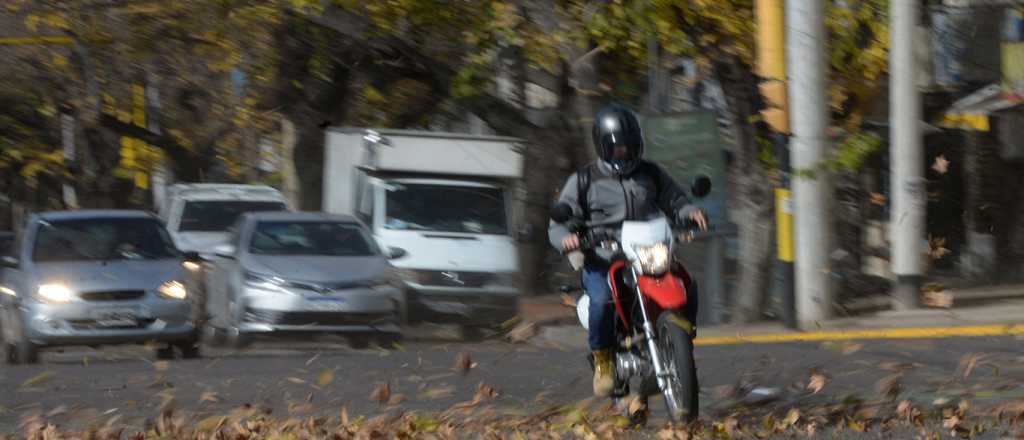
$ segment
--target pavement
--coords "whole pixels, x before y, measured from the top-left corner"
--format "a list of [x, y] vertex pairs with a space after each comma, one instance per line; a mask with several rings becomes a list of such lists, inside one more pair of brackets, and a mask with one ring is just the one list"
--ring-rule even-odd
[[[168, 405], [199, 419], [221, 414], [244, 405], [256, 406], [282, 418], [312, 415], [337, 416], [344, 409], [354, 417], [407, 411], [436, 412], [473, 399], [481, 383], [498, 389], [498, 397], [487, 404], [511, 414], [532, 414], [554, 405], [575, 403], [590, 397], [590, 370], [585, 358], [585, 332], [573, 322], [573, 310], [557, 298], [524, 299], [523, 319], [538, 323], [537, 335], [516, 344], [501, 336], [473, 344], [456, 340], [456, 329], [443, 326], [415, 329], [410, 340], [389, 349], [352, 350], [339, 340], [262, 341], [245, 351], [204, 347], [202, 359], [158, 362], [145, 347], [72, 348], [44, 353], [40, 365], [0, 366], [0, 435], [18, 433], [24, 416], [39, 413], [60, 427], [73, 429], [110, 423], [144, 430]], [[895, 397], [932, 410], [967, 400], [978, 411], [1024, 400], [1024, 359], [1022, 355], [1024, 298], [1010, 298], [952, 308], [883, 313], [821, 322], [808, 331], [792, 331], [774, 323], [700, 328], [695, 351], [701, 388], [701, 412], [707, 421], [720, 420], [757, 395], [756, 405], [781, 415], [796, 407], [804, 411], [834, 403]], [[665, 424], [661, 403], [653, 400], [649, 434]], [[846, 433], [835, 438], [886, 438]], [[907, 438], [917, 434], [907, 431], [892, 438]], [[389, 393], [380, 400], [384, 383]]]
[[[1012, 285], [954, 290], [949, 292], [953, 302], [949, 308], [923, 308], [911, 310], [886, 310], [864, 313], [859, 315], [806, 323], [803, 329], [790, 329], [778, 321], [743, 324], [731, 324], [699, 327], [696, 345], [727, 345], [731, 344], [826, 341], [868, 339], [911, 339], [968, 336], [1024, 335], [1024, 285]], [[560, 344], [585, 349], [585, 330], [578, 325], [574, 308], [566, 305], [572, 301], [556, 295], [526, 298], [521, 303], [521, 316], [526, 320], [537, 322], [541, 329], [541, 337]]]

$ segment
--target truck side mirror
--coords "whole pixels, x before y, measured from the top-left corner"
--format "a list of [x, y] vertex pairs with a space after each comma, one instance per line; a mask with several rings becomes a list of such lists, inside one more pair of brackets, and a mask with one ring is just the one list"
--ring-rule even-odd
[[404, 249], [396, 247], [389, 247], [386, 255], [388, 259], [398, 259], [402, 258], [409, 253]]

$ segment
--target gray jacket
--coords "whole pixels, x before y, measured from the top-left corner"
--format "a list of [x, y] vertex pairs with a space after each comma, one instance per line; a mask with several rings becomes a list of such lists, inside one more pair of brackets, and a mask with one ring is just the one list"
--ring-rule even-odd
[[[589, 190], [586, 196], [590, 213], [590, 223], [617, 229], [625, 220], [644, 221], [666, 216], [672, 221], [679, 221], [688, 217], [697, 207], [691, 203], [685, 191], [660, 167], [650, 162], [645, 161], [630, 174], [623, 176], [615, 175], [607, 164], [599, 160], [596, 166], [591, 166]], [[585, 213], [578, 201], [578, 181], [577, 172], [569, 177], [560, 194], [559, 201], [566, 203], [572, 207], [574, 216], [582, 217]], [[552, 221], [549, 225], [549, 241], [557, 250], [562, 251], [562, 240], [570, 233], [566, 226]], [[587, 264], [608, 263], [613, 255], [605, 249], [587, 254]]]

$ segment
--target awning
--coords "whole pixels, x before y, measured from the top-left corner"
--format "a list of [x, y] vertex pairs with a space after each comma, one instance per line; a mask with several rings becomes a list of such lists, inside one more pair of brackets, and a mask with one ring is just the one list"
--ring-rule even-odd
[[999, 84], [991, 84], [955, 102], [949, 109], [945, 111], [942, 118], [939, 122], [939, 126], [946, 128], [976, 131], [990, 131], [991, 127], [990, 116], [997, 111], [1003, 110], [1019, 105], [1020, 101], [1005, 93], [1003, 87]]

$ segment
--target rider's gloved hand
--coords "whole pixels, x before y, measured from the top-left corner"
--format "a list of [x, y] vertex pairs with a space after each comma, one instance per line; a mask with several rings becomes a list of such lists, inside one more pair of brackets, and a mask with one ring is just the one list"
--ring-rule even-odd
[[689, 216], [688, 220], [692, 221], [701, 231], [708, 231], [708, 221], [707, 216], [704, 210], [699, 208], [692, 211]]
[[569, 252], [574, 251], [580, 248], [581, 243], [580, 238], [578, 234], [571, 234], [562, 239], [562, 247], [565, 252]]

